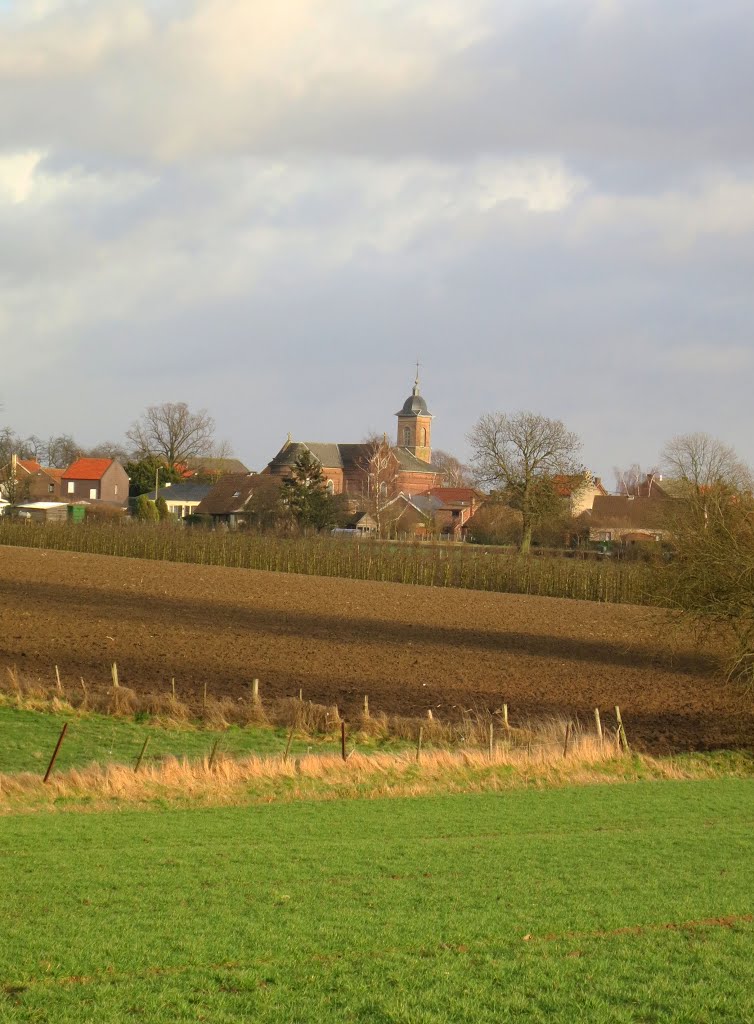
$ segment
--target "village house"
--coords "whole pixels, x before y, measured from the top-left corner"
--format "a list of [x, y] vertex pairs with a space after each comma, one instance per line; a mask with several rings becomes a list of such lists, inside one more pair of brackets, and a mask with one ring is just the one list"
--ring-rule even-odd
[[668, 513], [672, 505], [672, 499], [662, 499], [658, 497], [638, 497], [631, 495], [596, 496], [589, 520], [589, 541], [601, 543], [619, 543], [627, 545], [650, 541], [659, 542], [669, 539], [670, 535], [667, 524]]
[[223, 474], [217, 482], [195, 508], [195, 515], [211, 517], [213, 525], [223, 525], [233, 528], [248, 525], [251, 517], [249, 506], [254, 495], [255, 485], [260, 479], [256, 473]]
[[97, 458], [80, 458], [70, 465], [61, 475], [62, 499], [70, 503], [77, 502], [96, 502], [126, 508], [128, 500], [129, 480], [124, 468], [116, 460]]
[[553, 477], [553, 481], [557, 494], [567, 505], [569, 514], [574, 518], [592, 509], [594, 501], [597, 497], [604, 497], [608, 494], [599, 477], [594, 476], [588, 471], [575, 474], [558, 474]]
[[195, 514], [201, 502], [209, 495], [213, 488], [212, 484], [203, 484], [187, 482], [166, 484], [156, 492], [152, 491], [148, 493], [148, 498], [154, 502], [159, 498], [164, 499], [169, 513], [179, 520]]

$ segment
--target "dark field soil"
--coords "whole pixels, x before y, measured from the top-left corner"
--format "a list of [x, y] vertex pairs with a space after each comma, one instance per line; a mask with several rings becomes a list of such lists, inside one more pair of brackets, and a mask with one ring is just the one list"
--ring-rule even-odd
[[357, 714], [367, 693], [372, 712], [425, 715], [429, 707], [437, 717], [450, 718], [477, 708], [495, 709], [508, 702], [513, 725], [552, 712], [575, 714], [590, 724], [595, 705], [608, 712], [619, 703], [630, 740], [644, 749], [659, 751], [740, 746], [754, 748], [754, 702], [723, 682], [716, 654], [696, 648], [665, 612], [637, 607], [302, 576], [0, 546], [0, 669], [15, 664], [22, 674], [53, 680], [55, 663], [68, 683], [82, 676], [90, 687], [107, 687], [111, 662], [117, 660], [121, 683], [137, 690], [168, 690], [173, 675], [180, 695], [198, 703], [205, 680], [212, 695], [245, 696], [252, 677], [259, 677], [261, 697], [296, 695], [301, 687], [307, 700], [338, 705], [347, 716]]

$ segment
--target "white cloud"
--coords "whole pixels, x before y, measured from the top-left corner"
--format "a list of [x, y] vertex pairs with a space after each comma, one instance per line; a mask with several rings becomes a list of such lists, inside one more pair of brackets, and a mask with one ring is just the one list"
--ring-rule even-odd
[[39, 152], [23, 152], [0, 155], [0, 205], [4, 200], [13, 203], [22, 203], [28, 198], [34, 187], [35, 172], [42, 158], [43, 154]]

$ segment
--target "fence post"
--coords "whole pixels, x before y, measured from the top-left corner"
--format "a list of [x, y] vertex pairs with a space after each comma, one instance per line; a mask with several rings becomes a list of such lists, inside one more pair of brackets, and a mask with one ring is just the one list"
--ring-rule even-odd
[[283, 757], [284, 764], [287, 762], [290, 749], [295, 729], [295, 722], [294, 722], [289, 733]]
[[134, 768], [134, 773], [137, 773], [141, 764], [150, 739], [150, 735], [147, 735], [142, 746], [136, 762]]
[[346, 750], [346, 727], [344, 719], [341, 722], [341, 750], [342, 758], [344, 761], [347, 759]]
[[603, 742], [603, 732], [599, 708], [595, 706], [594, 713], [597, 734], [599, 739], [601, 746]]
[[489, 757], [492, 761], [494, 752], [494, 725], [492, 721], [490, 721], [489, 726]]
[[113, 661], [111, 671], [113, 686], [116, 690], [119, 686], [119, 681], [117, 663]]
[[43, 779], [43, 783], [47, 783], [53, 768], [63, 741], [67, 731], [68, 723], [64, 723], [46, 772]]
[[57, 665], [55, 665], [56, 687], [58, 694], [63, 694], [63, 689], [59, 669]]
[[570, 736], [571, 730], [571, 724], [570, 719], [566, 725], [564, 745], [563, 752], [563, 757], [567, 757]]
[[508, 729], [510, 728], [509, 724], [508, 713], [508, 704], [504, 702], [503, 707], [503, 719], [505, 728]]
[[208, 762], [208, 770], [212, 769], [217, 749], [220, 741], [218, 736], [214, 741], [213, 745]]
[[419, 763], [421, 758], [422, 744], [423, 732], [423, 728], [420, 724], [418, 731], [417, 745], [416, 756], [417, 763]]
[[252, 681], [252, 699], [255, 704], [259, 704], [259, 679], [255, 677]]
[[370, 716], [369, 711], [369, 702], [368, 695], [364, 695], [364, 704], [363, 715], [367, 720]]
[[615, 705], [615, 710], [618, 726], [618, 732], [619, 740], [625, 752], [629, 752], [629, 748], [619, 706]]

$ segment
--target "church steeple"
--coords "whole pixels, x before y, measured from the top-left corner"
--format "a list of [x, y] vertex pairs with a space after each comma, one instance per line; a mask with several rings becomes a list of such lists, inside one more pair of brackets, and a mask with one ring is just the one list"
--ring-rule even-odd
[[406, 400], [401, 410], [396, 414], [398, 418], [398, 432], [397, 443], [398, 447], [407, 449], [418, 458], [426, 462], [431, 462], [431, 426], [432, 416], [427, 407], [426, 402], [420, 393], [419, 382], [419, 362], [417, 361], [416, 375], [411, 395]]

